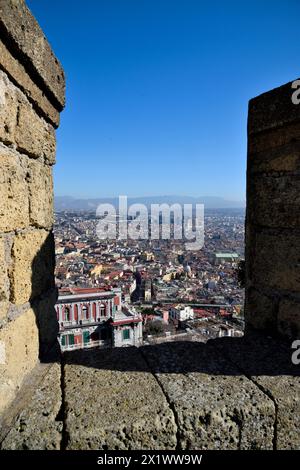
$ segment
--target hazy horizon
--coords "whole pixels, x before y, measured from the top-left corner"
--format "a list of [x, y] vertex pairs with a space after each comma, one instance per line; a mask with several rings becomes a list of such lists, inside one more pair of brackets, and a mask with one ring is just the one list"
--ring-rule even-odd
[[182, 198], [194, 198], [192, 199], [210, 198], [227, 200], [231, 200], [237, 202], [242, 202], [246, 204], [246, 201], [241, 199], [230, 199], [226, 197], [222, 196], [210, 195], [207, 194], [203, 195], [197, 195], [195, 196], [187, 194], [171, 193], [173, 194], [146, 194], [142, 195], [138, 194], [131, 195], [123, 194], [117, 194], [106, 196], [108, 195], [95, 195], [90, 197], [88, 196], [82, 196], [78, 195], [78, 196], [70, 194], [58, 194], [54, 193], [55, 198], [67, 198], [87, 200], [90, 199], [114, 199], [124, 195], [128, 197], [128, 199], [135, 199], [158, 198], [171, 198], [175, 197]]

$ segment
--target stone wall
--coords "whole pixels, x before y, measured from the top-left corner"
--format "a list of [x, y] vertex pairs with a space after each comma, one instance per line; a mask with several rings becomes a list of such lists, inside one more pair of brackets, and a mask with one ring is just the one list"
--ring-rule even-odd
[[292, 95], [295, 91], [290, 83], [251, 100], [249, 104], [248, 133], [247, 203], [246, 230], [246, 318], [247, 326], [292, 338], [300, 337], [300, 164], [300, 105], [292, 103]]
[[53, 202], [52, 167], [55, 162], [55, 130], [59, 123], [59, 114], [64, 105], [65, 87], [64, 73], [37, 23], [22, 0], [0, 0], [0, 210], [0, 411], [12, 400], [25, 377], [36, 365], [40, 357], [46, 354], [56, 342], [57, 324], [53, 307], [56, 295], [54, 281], [54, 247], [52, 230], [53, 218]]

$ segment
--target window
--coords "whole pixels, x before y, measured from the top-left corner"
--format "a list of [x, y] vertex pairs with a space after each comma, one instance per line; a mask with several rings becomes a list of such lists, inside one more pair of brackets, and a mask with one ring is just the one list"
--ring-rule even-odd
[[124, 329], [122, 333], [123, 335], [123, 340], [127, 340], [130, 339], [130, 329]]
[[70, 345], [74, 345], [74, 334], [70, 334], [69, 336], [68, 334], [68, 344]]
[[74, 306], [74, 319], [78, 324], [78, 306], [76, 303]]
[[82, 315], [83, 319], [84, 319], [88, 320], [89, 318], [89, 310], [87, 305], [83, 305], [82, 308]]
[[96, 303], [93, 303], [92, 306], [92, 310], [93, 320], [96, 321]]
[[65, 317], [65, 321], [70, 321], [70, 307], [65, 307], [64, 310]]
[[105, 309], [105, 305], [101, 304], [100, 305], [99, 307], [100, 311], [100, 317], [105, 317], [106, 315]]
[[89, 343], [90, 339], [90, 336], [89, 331], [84, 331], [83, 334], [83, 340], [84, 344], [85, 344]]
[[64, 335], [62, 336], [61, 337], [61, 345], [64, 346], [66, 345], [66, 336]]

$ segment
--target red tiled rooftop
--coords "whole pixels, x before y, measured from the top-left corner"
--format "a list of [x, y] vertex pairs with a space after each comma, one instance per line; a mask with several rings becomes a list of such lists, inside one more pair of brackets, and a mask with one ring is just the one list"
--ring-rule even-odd
[[71, 288], [65, 288], [59, 289], [59, 293], [60, 295], [75, 294], [93, 294], [102, 293], [107, 291], [110, 290], [110, 289], [106, 287], [98, 288], [73, 288], [69, 287]]

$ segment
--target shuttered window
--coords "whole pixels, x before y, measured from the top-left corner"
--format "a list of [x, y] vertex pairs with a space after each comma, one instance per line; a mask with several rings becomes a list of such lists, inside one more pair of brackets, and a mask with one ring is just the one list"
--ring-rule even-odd
[[127, 340], [130, 339], [130, 329], [124, 329], [123, 332], [123, 340]]

